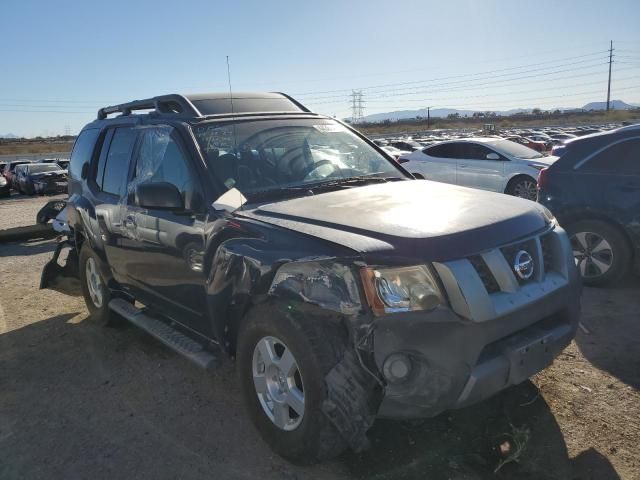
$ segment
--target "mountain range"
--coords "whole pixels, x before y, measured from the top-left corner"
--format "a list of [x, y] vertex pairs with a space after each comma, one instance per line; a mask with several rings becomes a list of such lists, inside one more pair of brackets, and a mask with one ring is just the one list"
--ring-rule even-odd
[[19, 138], [18, 136], [12, 133], [1, 134], [0, 132], [0, 138], [9, 139], [14, 139]]
[[[426, 118], [428, 114], [427, 108], [412, 110], [403, 110], [371, 114], [363, 117], [363, 121], [375, 123], [387, 120], [395, 121], [403, 119], [411, 119], [419, 117]], [[473, 110], [462, 110], [451, 108], [432, 108], [429, 112], [430, 117], [435, 118], [443, 118], [453, 114], [458, 114], [462, 117], [466, 116], [470, 116], [479, 111]], [[564, 111], [601, 110], [606, 110], [606, 102], [590, 102], [581, 107], [563, 108], [556, 108], [544, 109], [553, 111], [558, 110]], [[629, 104], [621, 100], [611, 100], [611, 107], [615, 110], [626, 110], [640, 107], [640, 104]], [[518, 108], [502, 111], [493, 111], [499, 116], [507, 116], [520, 113], [530, 113], [534, 108]]]

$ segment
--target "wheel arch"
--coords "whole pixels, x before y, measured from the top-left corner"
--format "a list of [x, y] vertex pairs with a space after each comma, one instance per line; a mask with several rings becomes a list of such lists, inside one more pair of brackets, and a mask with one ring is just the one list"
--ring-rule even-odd
[[574, 210], [567, 213], [563, 213], [559, 221], [562, 227], [568, 230], [570, 226], [578, 222], [591, 220], [600, 221], [617, 230], [622, 236], [627, 244], [632, 257], [632, 261], [636, 261], [636, 249], [629, 233], [625, 227], [620, 223], [613, 220], [610, 216], [598, 211], [588, 210]]

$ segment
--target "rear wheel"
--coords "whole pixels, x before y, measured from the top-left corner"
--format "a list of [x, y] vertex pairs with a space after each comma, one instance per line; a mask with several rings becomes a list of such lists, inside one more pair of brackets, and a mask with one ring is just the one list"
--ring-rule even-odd
[[251, 419], [263, 438], [275, 452], [292, 462], [300, 464], [308, 464], [332, 458], [348, 448], [346, 443], [322, 411], [322, 404], [327, 399], [326, 374], [340, 361], [344, 347], [344, 338], [338, 326], [317, 324], [328, 322], [322, 319], [295, 319], [288, 313], [271, 306], [259, 307], [248, 315], [243, 322], [238, 336], [237, 351], [237, 367], [244, 401]]
[[574, 257], [584, 283], [588, 285], [597, 286], [608, 285], [623, 276], [628, 269], [630, 263], [631, 251], [624, 235], [615, 227], [603, 221], [595, 220], [585, 220], [569, 225], [567, 229], [571, 242]]
[[528, 176], [519, 176], [511, 180], [507, 186], [506, 193], [510, 195], [535, 201], [537, 197], [537, 184], [536, 180]]
[[110, 290], [108, 288], [99, 269], [99, 259], [93, 250], [85, 243], [81, 249], [79, 259], [79, 273], [84, 300], [91, 316], [100, 322], [109, 325], [111, 316], [108, 305], [111, 298]]

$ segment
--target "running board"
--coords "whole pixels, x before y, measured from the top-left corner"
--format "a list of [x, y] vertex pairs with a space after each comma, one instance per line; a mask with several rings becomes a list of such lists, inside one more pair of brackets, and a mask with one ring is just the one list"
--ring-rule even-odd
[[164, 322], [146, 314], [144, 310], [136, 308], [135, 306], [123, 299], [116, 298], [109, 301], [109, 308], [129, 321], [154, 337], [173, 350], [204, 369], [211, 369], [217, 362], [216, 358], [212, 353], [205, 350], [202, 344], [198, 342]]

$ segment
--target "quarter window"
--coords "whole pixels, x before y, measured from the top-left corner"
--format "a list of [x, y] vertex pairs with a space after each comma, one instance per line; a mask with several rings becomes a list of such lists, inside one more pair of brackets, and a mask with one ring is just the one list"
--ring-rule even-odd
[[585, 163], [581, 170], [587, 172], [617, 174], [629, 174], [640, 175], [640, 139], [631, 139], [613, 145], [596, 155]]
[[81, 178], [82, 166], [86, 163], [90, 162], [93, 152], [100, 130], [98, 129], [88, 129], [82, 131], [78, 137], [74, 145], [70, 160], [69, 173], [71, 177], [76, 180], [80, 180]]

